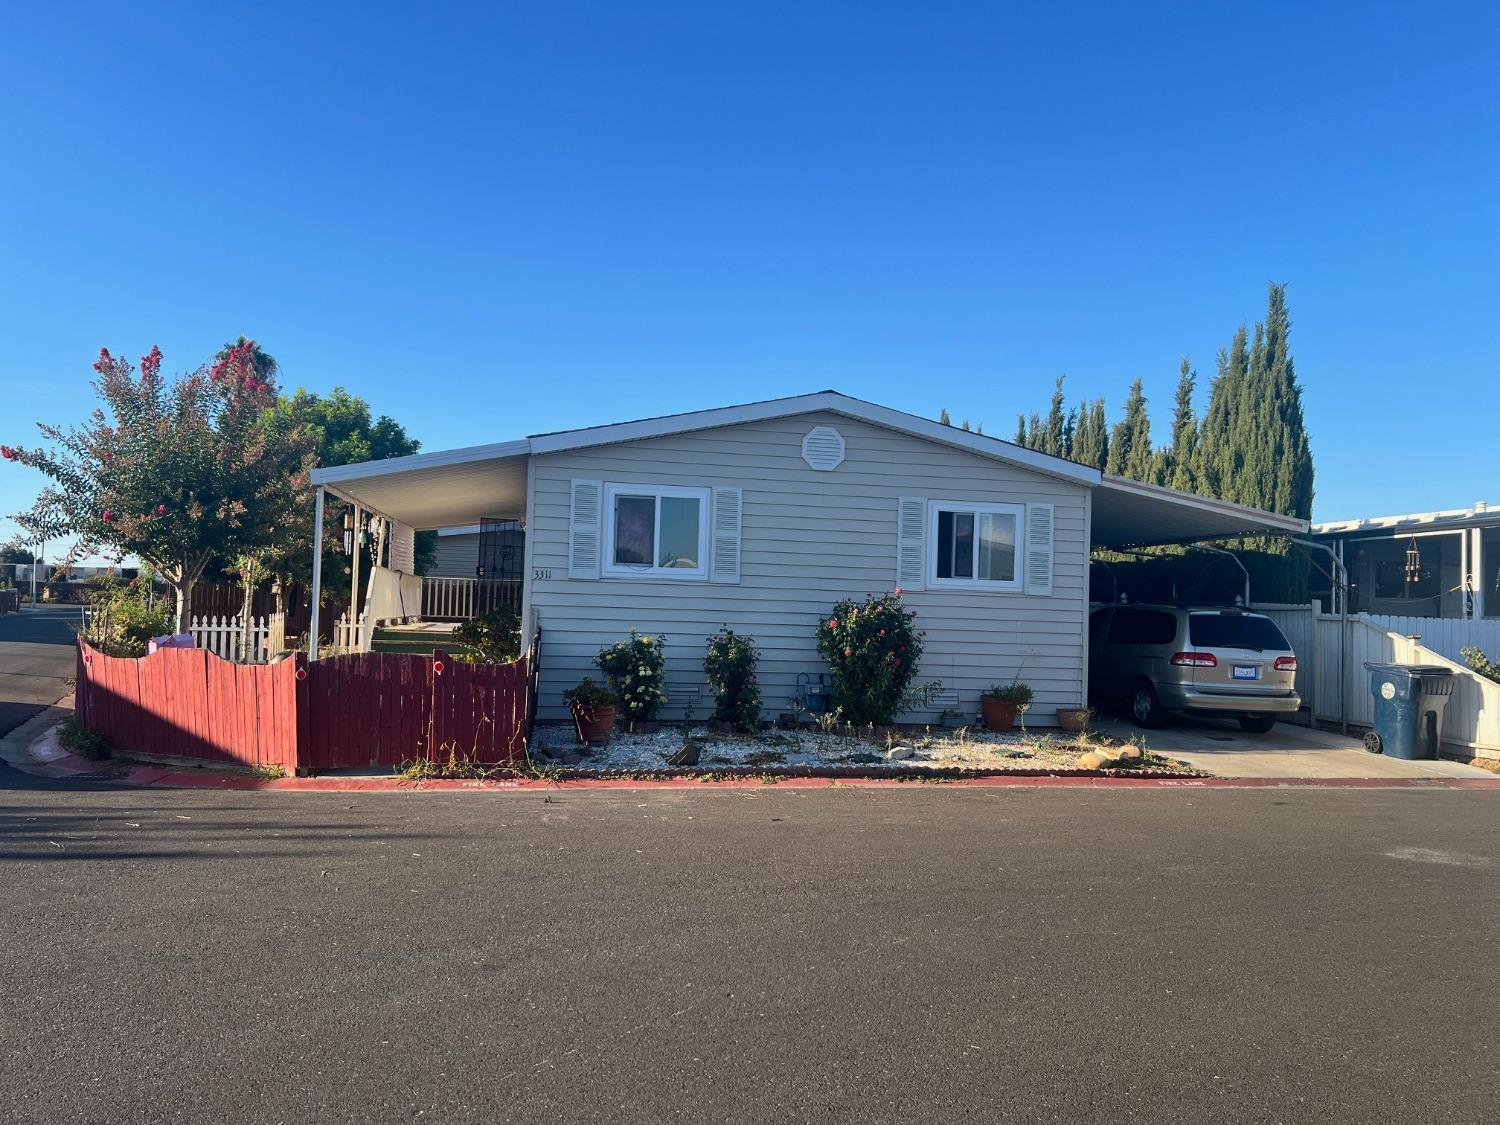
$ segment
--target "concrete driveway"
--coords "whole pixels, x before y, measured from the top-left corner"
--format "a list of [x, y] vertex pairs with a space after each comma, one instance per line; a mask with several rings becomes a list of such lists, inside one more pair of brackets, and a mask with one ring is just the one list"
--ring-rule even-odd
[[1141, 742], [1151, 750], [1183, 760], [1220, 777], [1275, 778], [1492, 778], [1496, 775], [1482, 769], [1449, 761], [1410, 761], [1368, 753], [1360, 740], [1299, 725], [1278, 723], [1269, 734], [1247, 734], [1236, 722], [1191, 716], [1171, 715], [1162, 729], [1143, 731], [1128, 720], [1111, 716], [1100, 718], [1097, 728], [1110, 736]]

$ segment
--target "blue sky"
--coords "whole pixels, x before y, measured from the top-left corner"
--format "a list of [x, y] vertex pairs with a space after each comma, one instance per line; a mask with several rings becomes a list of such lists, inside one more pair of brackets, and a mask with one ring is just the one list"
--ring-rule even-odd
[[[1059, 372], [1074, 397], [1104, 395], [1116, 411], [1131, 379], [1142, 376], [1163, 438], [1179, 357], [1191, 354], [1207, 386], [1219, 345], [1263, 311], [1267, 281], [1286, 282], [1317, 467], [1318, 519], [1500, 501], [1493, 456], [1500, 286], [1500, 18], [1493, 6], [863, 4], [30, 5], [10, 11], [0, 50], [0, 389], [0, 441], [33, 440], [33, 421], [81, 418], [98, 347], [137, 357], [160, 343], [171, 371], [195, 366], [228, 337], [250, 334], [281, 360], [287, 382], [322, 391], [341, 383], [400, 421], [430, 449], [830, 387], [924, 415], [946, 407], [1008, 437], [1018, 411], [1043, 408]], [[11, 465], [0, 470], [0, 513], [26, 507], [41, 481]]]

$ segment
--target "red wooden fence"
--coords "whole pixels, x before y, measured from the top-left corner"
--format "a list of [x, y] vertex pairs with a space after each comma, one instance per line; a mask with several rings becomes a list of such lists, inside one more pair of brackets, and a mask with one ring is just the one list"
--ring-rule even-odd
[[434, 657], [381, 653], [340, 656], [308, 665], [300, 654], [271, 665], [237, 665], [199, 649], [164, 649], [141, 659], [111, 658], [80, 641], [76, 696], [78, 719], [122, 750], [251, 766], [278, 766], [289, 772], [397, 765], [419, 757], [446, 761], [451, 755], [484, 764], [515, 764], [524, 761], [532, 702], [529, 671], [537, 649], [508, 665], [468, 665], [438, 653]]

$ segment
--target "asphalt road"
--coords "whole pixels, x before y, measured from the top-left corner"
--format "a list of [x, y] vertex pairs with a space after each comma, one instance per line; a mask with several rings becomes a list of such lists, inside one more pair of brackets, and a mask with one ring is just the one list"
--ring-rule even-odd
[[70, 624], [77, 620], [78, 607], [43, 607], [34, 611], [26, 607], [20, 613], [0, 615], [0, 736], [5, 735], [32, 715], [62, 698], [70, 690], [68, 682], [75, 672], [74, 631]]
[[916, 785], [902, 789], [410, 794], [218, 794], [164, 791], [0, 791], [4, 910], [0, 915], [0, 1118], [10, 1122], [609, 1121], [1493, 1122], [1500, 1099], [1500, 794], [1476, 792], [978, 790]]

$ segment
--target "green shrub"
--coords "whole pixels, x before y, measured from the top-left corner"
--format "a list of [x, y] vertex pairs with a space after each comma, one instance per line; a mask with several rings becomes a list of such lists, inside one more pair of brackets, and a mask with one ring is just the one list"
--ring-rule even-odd
[[1034, 693], [1032, 688], [1018, 679], [1019, 674], [1008, 684], [995, 684], [981, 694], [985, 697], [1000, 700], [1014, 704], [1018, 708], [1028, 707], [1034, 699]]
[[755, 674], [759, 656], [750, 637], [738, 634], [726, 626], [721, 632], [708, 638], [704, 669], [708, 682], [718, 692], [714, 716], [718, 721], [732, 724], [738, 731], [752, 733], [760, 728], [761, 698]]
[[100, 734], [88, 728], [74, 715], [69, 715], [59, 724], [58, 731], [59, 742], [66, 749], [81, 756], [93, 759], [102, 759], [109, 755], [109, 742]]
[[591, 678], [585, 676], [576, 687], [563, 691], [563, 699], [572, 708], [580, 708], [590, 711], [616, 705], [618, 701], [614, 693]]
[[136, 658], [146, 655], [151, 638], [171, 634], [175, 627], [175, 618], [171, 607], [164, 603], [152, 607], [148, 601], [146, 586], [138, 580], [123, 582], [113, 577], [102, 577], [94, 580], [87, 596], [96, 611], [86, 635], [91, 644], [110, 656]]
[[521, 628], [519, 616], [510, 607], [499, 607], [481, 616], [466, 621], [455, 630], [453, 636], [455, 644], [464, 646], [464, 650], [454, 654], [456, 659], [469, 663], [495, 664], [512, 662], [520, 656]]
[[1480, 649], [1475, 647], [1461, 649], [1461, 654], [1468, 666], [1476, 672], [1495, 681], [1500, 682], [1500, 654], [1493, 661]]
[[644, 636], [632, 629], [629, 638], [602, 649], [594, 662], [605, 675], [626, 717], [635, 720], [649, 720], [667, 699], [664, 689], [665, 660], [664, 655], [665, 636]]
[[829, 617], [820, 621], [816, 631], [818, 651], [829, 665], [831, 694], [844, 719], [857, 724], [888, 724], [899, 711], [917, 670], [923, 647], [922, 635], [914, 625], [915, 612], [905, 609], [900, 590], [880, 596], [867, 596], [862, 603], [849, 599], [837, 603]]

